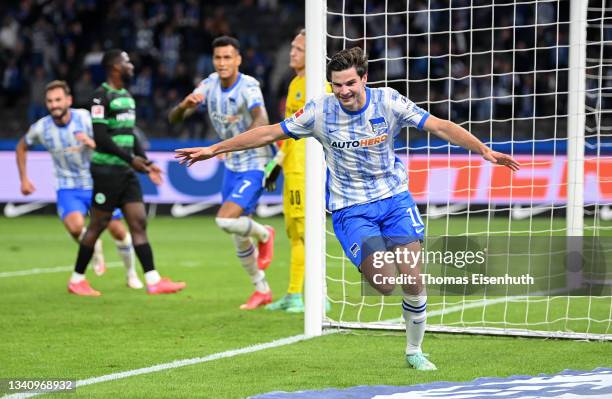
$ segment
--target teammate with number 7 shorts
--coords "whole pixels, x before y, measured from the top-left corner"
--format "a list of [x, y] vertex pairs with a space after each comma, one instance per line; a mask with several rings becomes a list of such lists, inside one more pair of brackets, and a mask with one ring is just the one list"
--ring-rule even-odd
[[[272, 157], [274, 147], [266, 146], [261, 148], [238, 152], [228, 155], [225, 159], [225, 171], [222, 189], [222, 203], [215, 220], [219, 228], [232, 235], [239, 260], [255, 287], [255, 291], [240, 308], [250, 310], [268, 304], [272, 301], [272, 293], [265, 276], [264, 270], [270, 265], [273, 256], [274, 232], [273, 227], [261, 225], [250, 217], [263, 191], [264, 167]], [[169, 119], [171, 123], [175, 123], [194, 113], [199, 108], [206, 108], [216, 133], [223, 139], [233, 137], [245, 131], [269, 123], [258, 81], [252, 77], [238, 72], [241, 61], [239, 41], [235, 38], [223, 36], [213, 40], [213, 63], [216, 71], [200, 83], [198, 87], [170, 112]]]

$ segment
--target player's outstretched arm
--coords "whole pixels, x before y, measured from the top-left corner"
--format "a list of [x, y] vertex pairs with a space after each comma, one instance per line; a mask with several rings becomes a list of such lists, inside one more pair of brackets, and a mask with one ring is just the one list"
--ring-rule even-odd
[[430, 114], [423, 127], [428, 131], [447, 141], [471, 151], [480, 154], [486, 160], [496, 164], [503, 165], [514, 171], [520, 170], [520, 164], [510, 156], [493, 150], [488, 147], [477, 138], [465, 129], [451, 121], [440, 119]]
[[255, 148], [271, 144], [279, 140], [284, 140], [288, 138], [283, 131], [279, 123], [274, 125], [268, 125], [256, 128], [243, 133], [230, 139], [222, 141], [209, 147], [197, 147], [176, 149], [175, 158], [179, 159], [181, 164], [186, 163], [190, 166], [199, 161], [208, 159], [220, 154]]

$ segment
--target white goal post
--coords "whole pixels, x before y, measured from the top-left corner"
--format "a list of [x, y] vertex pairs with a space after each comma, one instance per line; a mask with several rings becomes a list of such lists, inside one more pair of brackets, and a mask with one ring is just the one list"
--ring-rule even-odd
[[[308, 162], [306, 173], [305, 214], [305, 280], [304, 286], [305, 296], [305, 335], [310, 336], [321, 335], [324, 315], [325, 281], [325, 223], [326, 219], [324, 197], [325, 168], [322, 148], [314, 139], [308, 138], [306, 145], [306, 158]], [[306, 5], [306, 69], [308, 78], [306, 82], [306, 93], [307, 99], [314, 98], [324, 93], [324, 86], [320, 83], [325, 81], [326, 15], [325, 0], [305, 1]]]

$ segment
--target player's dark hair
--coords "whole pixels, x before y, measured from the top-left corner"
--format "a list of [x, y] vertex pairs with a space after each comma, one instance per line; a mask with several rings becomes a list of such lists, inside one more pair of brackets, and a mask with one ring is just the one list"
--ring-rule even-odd
[[120, 49], [110, 49], [105, 52], [102, 60], [102, 64], [106, 72], [110, 71], [114, 65], [120, 61], [121, 55], [124, 51]]
[[361, 48], [357, 47], [353, 47], [353, 48], [341, 50], [333, 56], [327, 65], [326, 72], [327, 80], [331, 82], [331, 73], [334, 71], [343, 71], [354, 67], [359, 77], [363, 77], [368, 72], [368, 58]]
[[66, 81], [60, 80], [55, 80], [48, 83], [45, 88], [45, 93], [46, 93], [52, 90], [59, 88], [63, 89], [66, 95], [71, 95], [71, 91], [69, 86]]
[[212, 49], [219, 47], [231, 46], [235, 48], [237, 52], [240, 52], [240, 42], [236, 38], [228, 36], [220, 36], [213, 40], [212, 45]]

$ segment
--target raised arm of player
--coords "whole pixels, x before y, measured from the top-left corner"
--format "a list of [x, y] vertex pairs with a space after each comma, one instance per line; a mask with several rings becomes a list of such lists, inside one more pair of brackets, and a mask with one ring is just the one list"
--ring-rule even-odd
[[168, 116], [168, 119], [171, 124], [174, 124], [180, 122], [194, 113], [197, 106], [204, 101], [204, 96], [199, 93], [190, 93], [176, 106], [171, 110]]
[[32, 182], [28, 179], [26, 164], [28, 147], [23, 136], [19, 141], [16, 147], [16, 158], [19, 175], [20, 179], [21, 187], [21, 191], [23, 195], [29, 195], [33, 193], [36, 189]]
[[186, 163], [190, 166], [199, 161], [208, 159], [220, 154], [260, 147], [271, 144], [279, 140], [284, 140], [289, 138], [284, 132], [279, 124], [263, 126], [250, 130], [232, 138], [220, 142], [208, 147], [197, 147], [176, 149], [175, 158], [179, 159], [181, 164]]
[[451, 121], [441, 119], [430, 115], [423, 125], [424, 129], [449, 142], [481, 155], [486, 160], [496, 164], [503, 165], [515, 171], [520, 169], [520, 164], [509, 155], [494, 151], [488, 147], [472, 134], [465, 129]]

